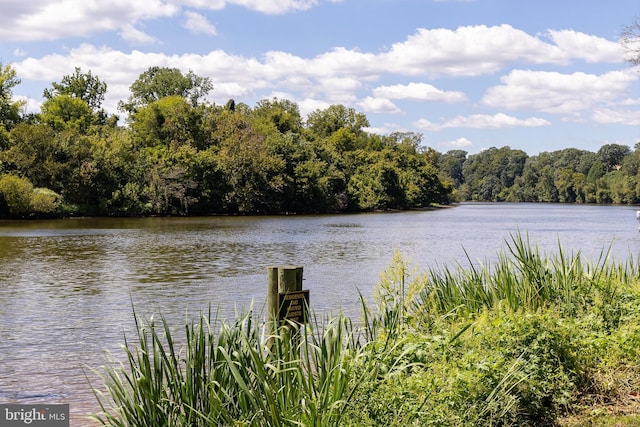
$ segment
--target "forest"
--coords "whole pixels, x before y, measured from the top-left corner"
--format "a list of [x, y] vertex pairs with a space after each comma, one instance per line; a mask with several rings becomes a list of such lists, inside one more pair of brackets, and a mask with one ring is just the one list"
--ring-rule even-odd
[[212, 79], [173, 68], [151, 67], [130, 85], [130, 98], [119, 102], [120, 116], [107, 113], [102, 106], [108, 85], [98, 77], [79, 68], [44, 90], [40, 113], [25, 113], [23, 102], [13, 98], [13, 89], [21, 82], [12, 64], [0, 65], [0, 217], [185, 215], [315, 213], [416, 209], [462, 201], [594, 203], [640, 203], [640, 151], [621, 144], [604, 144], [596, 153], [570, 148], [530, 156], [521, 150], [493, 147], [471, 155], [461, 149], [442, 153], [424, 145], [421, 133], [399, 132], [383, 135], [369, 133], [367, 115], [342, 105], [334, 105], [302, 117], [297, 104], [285, 99], [264, 99], [251, 106], [230, 99], [225, 105], [215, 105], [204, 100], [213, 87]]

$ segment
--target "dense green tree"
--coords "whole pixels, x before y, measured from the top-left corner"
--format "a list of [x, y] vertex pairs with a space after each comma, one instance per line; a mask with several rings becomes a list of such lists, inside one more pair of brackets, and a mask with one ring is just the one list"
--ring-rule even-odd
[[463, 165], [466, 160], [468, 152], [461, 150], [451, 150], [439, 156], [438, 164], [436, 165], [440, 172], [444, 175], [444, 179], [450, 181], [452, 187], [455, 189], [459, 188], [464, 182]]
[[[450, 189], [440, 178], [437, 169], [441, 153], [420, 147], [422, 135], [410, 132], [400, 132], [385, 136], [368, 134], [366, 116], [340, 104], [316, 111], [304, 123], [296, 103], [278, 99], [262, 100], [253, 107], [231, 101], [224, 107], [197, 102], [211, 89], [210, 80], [168, 68], [152, 67], [131, 85], [131, 96], [124, 106], [129, 113], [127, 127], [118, 127], [117, 118], [100, 119], [94, 110], [100, 106], [106, 87], [99, 79], [78, 69], [45, 92], [46, 100], [39, 115], [12, 127], [0, 149], [0, 170], [30, 181], [35, 188], [50, 188], [60, 194], [61, 211], [69, 214], [132, 215], [177, 215], [223, 213], [339, 212], [347, 210], [404, 209], [447, 201]], [[28, 208], [34, 211], [45, 205], [48, 190], [37, 190], [40, 202]]]
[[13, 88], [20, 84], [20, 80], [17, 76], [15, 69], [9, 64], [5, 65], [0, 60], [0, 150], [7, 147], [8, 139], [8, 133], [16, 124], [20, 122], [20, 111], [24, 104], [22, 101], [17, 101], [13, 99]]
[[58, 95], [45, 101], [42, 106], [41, 111], [41, 121], [51, 126], [54, 130], [59, 131], [70, 129], [86, 132], [94, 121], [95, 117], [93, 112], [89, 106], [84, 100], [67, 95]]
[[162, 98], [172, 96], [179, 96], [185, 98], [192, 106], [196, 106], [200, 100], [208, 94], [213, 88], [210, 78], [198, 76], [190, 70], [184, 75], [178, 68], [172, 68], [153, 66], [146, 71], [142, 73], [134, 83], [130, 86], [131, 97], [125, 102], [120, 102], [119, 107], [123, 110], [130, 113], [134, 112], [139, 108], [160, 100]]
[[67, 158], [63, 147], [56, 146], [55, 132], [52, 128], [44, 124], [30, 125], [22, 122], [11, 131], [9, 141], [9, 147], [0, 153], [0, 159], [4, 164], [6, 170], [28, 179], [37, 187], [50, 188], [57, 192], [61, 191], [64, 185], [62, 178], [64, 174], [64, 163]]
[[631, 153], [631, 149], [628, 146], [619, 144], [605, 144], [598, 150], [597, 155], [598, 158], [604, 167], [604, 172], [609, 172], [614, 169], [620, 168], [622, 164], [624, 158]]
[[316, 110], [308, 115], [306, 124], [311, 133], [312, 137], [319, 138], [328, 137], [343, 129], [345, 133], [350, 133], [357, 137], [362, 135], [364, 128], [369, 126], [368, 120], [363, 113], [359, 113], [352, 108], [348, 108], [342, 105], [333, 105], [324, 110]]
[[229, 187], [225, 201], [227, 209], [231, 212], [248, 213], [275, 213], [286, 209], [280, 202], [284, 187], [281, 171], [286, 167], [284, 160], [276, 156], [269, 154], [265, 142], [265, 137], [257, 133], [250, 126], [237, 129], [231, 137], [223, 140], [220, 147], [219, 156], [224, 178]]
[[0, 214], [21, 215], [25, 215], [31, 212], [31, 199], [34, 189], [32, 183], [26, 178], [20, 177], [10, 174], [0, 175], [0, 198], [2, 198], [2, 202], [0, 206], [6, 206], [7, 212], [0, 212]]
[[252, 111], [252, 115], [257, 118], [266, 127], [265, 129], [268, 133], [268, 128], [272, 127], [280, 133], [285, 133], [289, 132], [300, 133], [302, 128], [302, 120], [298, 105], [291, 101], [287, 100], [280, 100], [276, 98], [271, 100], [265, 99], [258, 102]]
[[515, 183], [517, 177], [522, 174], [527, 157], [526, 153], [521, 150], [514, 150], [509, 147], [496, 148], [492, 147], [467, 158], [463, 165], [462, 169], [465, 185], [463, 197], [471, 200], [502, 201], [507, 195], [502, 191], [507, 189]]
[[165, 97], [139, 109], [131, 115], [130, 122], [134, 140], [139, 147], [152, 146], [160, 144], [175, 147], [183, 145], [189, 145], [199, 148], [204, 148], [209, 144], [202, 126], [203, 110], [192, 106], [182, 97], [175, 95]]
[[75, 72], [71, 75], [65, 75], [60, 82], [53, 82], [52, 87], [44, 90], [43, 96], [48, 100], [55, 98], [60, 95], [64, 95], [82, 100], [95, 112], [99, 110], [107, 92], [107, 84], [103, 82], [96, 76], [92, 75], [91, 70], [84, 74], [79, 67], [75, 67]]

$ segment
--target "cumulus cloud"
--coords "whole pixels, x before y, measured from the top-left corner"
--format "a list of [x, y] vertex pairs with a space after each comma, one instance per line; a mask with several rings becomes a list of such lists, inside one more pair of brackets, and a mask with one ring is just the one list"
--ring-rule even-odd
[[473, 143], [468, 139], [464, 137], [461, 137], [454, 140], [448, 141], [443, 142], [438, 144], [439, 146], [449, 150], [458, 149], [466, 149], [472, 147]]
[[299, 109], [302, 116], [307, 116], [308, 114], [317, 110], [323, 110], [329, 107], [331, 104], [323, 100], [313, 99], [309, 98], [305, 98], [298, 102]]
[[144, 44], [151, 44], [157, 41], [153, 36], [147, 34], [131, 25], [124, 25], [119, 32], [119, 34], [122, 38], [130, 43], [139, 45]]
[[488, 89], [482, 99], [481, 103], [488, 106], [519, 110], [529, 110], [569, 115], [577, 115], [583, 111], [592, 110], [595, 106], [613, 102], [627, 97], [630, 86], [639, 78], [631, 72], [621, 71], [613, 71], [598, 75], [581, 72], [567, 74], [551, 71], [514, 70], [500, 79], [502, 84]]
[[[267, 14], [281, 14], [309, 9], [317, 5], [321, 0], [149, 0], [133, 2], [129, 0], [113, 0], [106, 2], [75, 0], [3, 0], [0, 18], [0, 41], [16, 40], [27, 41], [56, 40], [70, 37], [85, 36], [101, 32], [114, 31], [121, 35], [125, 40], [137, 43], [153, 41], [153, 37], [144, 35], [138, 26], [144, 21], [177, 16], [183, 8], [190, 7], [211, 10], [218, 10], [230, 5], [236, 5]], [[187, 16], [187, 25], [192, 29], [211, 34], [213, 27], [201, 16]]]
[[366, 113], [396, 114], [401, 112], [400, 108], [397, 107], [393, 102], [386, 98], [370, 97], [365, 97], [362, 101], [358, 102], [358, 106]]
[[[620, 104], [627, 103], [627, 111], [634, 105], [630, 87], [639, 77], [632, 71], [613, 71], [601, 75], [518, 69], [513, 67], [564, 67], [575, 61], [593, 63], [622, 62], [621, 48], [616, 42], [570, 30], [550, 30], [539, 35], [531, 35], [509, 25], [474, 25], [453, 29], [421, 28], [400, 41], [375, 51], [336, 46], [311, 56], [302, 56], [279, 50], [271, 50], [255, 56], [235, 55], [220, 49], [201, 54], [190, 53], [170, 54], [137, 50], [126, 51], [86, 44], [38, 58], [19, 57], [13, 65], [23, 80], [51, 82], [73, 72], [75, 66], [90, 70], [109, 84], [105, 108], [114, 110], [118, 100], [127, 98], [129, 85], [150, 66], [173, 67], [213, 78], [215, 101], [225, 102], [229, 98], [250, 100], [276, 93], [285, 93], [300, 106], [301, 112], [308, 112], [337, 103], [356, 105], [368, 113], [397, 114], [402, 112], [395, 100], [449, 104], [468, 103], [480, 80], [471, 78], [507, 71], [498, 84], [487, 89], [475, 107], [489, 107], [493, 110], [537, 111], [562, 115], [572, 120], [583, 119], [591, 112], [594, 121], [601, 123], [634, 123]], [[276, 14], [308, 9], [328, 0], [156, 0], [132, 3], [128, 0], [114, 0], [108, 3], [77, 0], [4, 0], [3, 13], [0, 17], [0, 40], [47, 40], [110, 31], [133, 44], [163, 43], [144, 24], [155, 19], [177, 16], [191, 32], [214, 35], [216, 30], [203, 11], [219, 10], [232, 4], [264, 13]], [[450, 128], [496, 129], [506, 127], [548, 126], [548, 121], [537, 117], [521, 119], [503, 114], [479, 114], [468, 116], [460, 116], [434, 123], [424, 119], [415, 123], [423, 129], [438, 130]], [[446, 77], [448, 86], [458, 82], [467, 91], [441, 89], [426, 81]]]
[[405, 41], [393, 44], [389, 51], [381, 55], [381, 60], [391, 71], [409, 75], [425, 75], [433, 77], [450, 76], [475, 76], [496, 72], [509, 63], [517, 61], [536, 64], [546, 63], [555, 64], [566, 64], [568, 55], [558, 47], [547, 43], [509, 25], [491, 26], [479, 25], [461, 27], [455, 30], [447, 29], [420, 29]]
[[138, 40], [142, 39], [141, 35], [131, 36], [141, 31], [135, 28], [138, 23], [143, 20], [173, 16], [178, 12], [178, 7], [160, 0], [147, 0], [143, 2], [132, 2], [128, 0], [114, 0], [107, 2], [96, 2], [77, 0], [32, 0], [28, 2], [20, 0], [6, 0], [3, 4], [3, 12], [0, 16], [0, 40], [21, 40], [25, 41], [54, 40], [69, 37], [85, 36], [94, 33], [108, 31], [114, 31]]
[[481, 114], [476, 114], [468, 116], [458, 116], [440, 123], [433, 123], [425, 119], [418, 120], [415, 124], [418, 128], [431, 131], [438, 131], [450, 128], [464, 128], [487, 129], [496, 129], [512, 127], [537, 127], [550, 125], [551, 123], [545, 119], [533, 117], [525, 119], [521, 119], [501, 113], [493, 115]]
[[571, 58], [584, 60], [590, 63], [603, 62], [621, 62], [624, 57], [624, 50], [621, 44], [616, 42], [610, 41], [603, 38], [571, 30], [560, 30], [562, 31], [549, 30], [549, 36], [552, 41]]
[[617, 110], [606, 108], [599, 108], [591, 114], [591, 118], [594, 122], [602, 124], [619, 124], [635, 126], [640, 125], [640, 113], [636, 110]]
[[386, 86], [381, 86], [374, 89], [373, 94], [378, 97], [385, 97], [391, 99], [404, 99], [420, 101], [454, 103], [466, 101], [467, 97], [463, 92], [455, 91], [443, 91], [429, 84], [423, 83], [410, 83], [406, 85], [401, 84]]

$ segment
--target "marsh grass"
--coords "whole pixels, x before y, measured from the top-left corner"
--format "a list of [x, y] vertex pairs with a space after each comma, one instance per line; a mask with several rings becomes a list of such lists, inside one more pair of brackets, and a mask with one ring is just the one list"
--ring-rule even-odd
[[[250, 312], [230, 324], [212, 318], [211, 311], [185, 324], [182, 349], [177, 348], [172, 331], [166, 320], [143, 322], [134, 314], [138, 335], [135, 343], [125, 338], [124, 349], [127, 359], [126, 365], [109, 364], [100, 374], [106, 388], [104, 392], [94, 389], [103, 412], [93, 418], [103, 425], [118, 426], [155, 426], [246, 425], [264, 426], [287, 425], [339, 425], [345, 404], [357, 383], [350, 377], [351, 369], [343, 354], [357, 341], [349, 339], [352, 329], [348, 319], [338, 318], [300, 330], [300, 341], [285, 338], [288, 332], [284, 328], [266, 346], [261, 326], [255, 322]], [[216, 323], [222, 325], [215, 331], [211, 325]]]
[[[601, 309], [615, 305], [620, 291], [634, 285], [639, 273], [638, 262], [630, 258], [623, 264], [611, 262], [610, 251], [602, 251], [595, 262], [586, 261], [579, 251], [568, 255], [559, 241], [556, 252], [542, 255], [537, 245], [531, 243], [528, 236], [516, 232], [506, 243], [506, 249], [499, 252], [497, 261], [492, 264], [479, 264], [469, 260], [469, 267], [453, 270], [447, 267], [439, 270], [432, 270], [422, 281], [420, 294], [414, 301], [414, 310], [424, 315], [433, 314], [440, 315], [454, 311], [462, 313], [476, 313], [501, 305], [513, 310], [536, 310], [553, 306], [559, 307], [569, 316], [595, 307]], [[615, 318], [609, 319], [615, 323]]]

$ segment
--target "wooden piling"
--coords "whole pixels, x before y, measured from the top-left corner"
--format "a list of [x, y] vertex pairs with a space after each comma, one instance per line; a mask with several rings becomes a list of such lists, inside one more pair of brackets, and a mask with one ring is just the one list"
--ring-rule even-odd
[[[271, 335], [277, 334], [280, 323], [279, 314], [280, 310], [279, 303], [279, 293], [293, 292], [302, 290], [303, 272], [303, 267], [299, 266], [271, 266], [267, 268], [267, 299], [268, 321], [268, 330]], [[269, 339], [270, 344], [273, 339]]]

